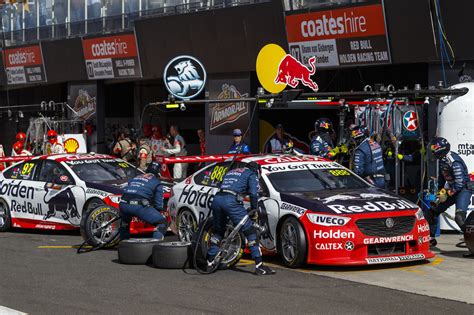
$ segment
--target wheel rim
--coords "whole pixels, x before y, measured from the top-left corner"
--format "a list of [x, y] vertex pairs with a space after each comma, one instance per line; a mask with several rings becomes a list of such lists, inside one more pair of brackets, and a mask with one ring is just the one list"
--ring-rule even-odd
[[109, 211], [98, 214], [95, 219], [90, 222], [90, 227], [91, 235], [94, 235], [93, 239], [95, 239], [97, 243], [102, 244], [111, 242], [118, 234], [120, 223], [120, 219], [111, 224], [106, 225], [111, 221], [118, 217], [118, 214]]
[[192, 236], [195, 230], [196, 230], [197, 224], [195, 219], [192, 213], [186, 210], [185, 210], [180, 214], [178, 222], [178, 234], [181, 241], [184, 241], [189, 242], [192, 240]]
[[5, 203], [2, 201], [0, 201], [0, 228], [4, 226], [6, 224], [7, 216], [7, 209]]
[[286, 223], [282, 229], [282, 233], [281, 237], [283, 256], [286, 261], [291, 262], [297, 257], [298, 251], [297, 242], [298, 244], [297, 232], [294, 226], [290, 223]]
[[[242, 246], [242, 239], [240, 235], [240, 233], [237, 233], [231, 241], [230, 239], [230, 244], [227, 253], [227, 255], [223, 257], [220, 261], [220, 263], [226, 264], [226, 265], [232, 262], [236, 259], [237, 259], [240, 254], [240, 253]], [[207, 243], [207, 247], [208, 249], [211, 245], [210, 239], [211, 239], [210, 235], [212, 235], [212, 231], [208, 232], [210, 233], [205, 233], [207, 234], [205, 239], [207, 239], [208, 245]], [[228, 224], [227, 229], [225, 235], [227, 236], [233, 230], [233, 226], [229, 225]], [[222, 246], [224, 244], [221, 244], [221, 248]]]

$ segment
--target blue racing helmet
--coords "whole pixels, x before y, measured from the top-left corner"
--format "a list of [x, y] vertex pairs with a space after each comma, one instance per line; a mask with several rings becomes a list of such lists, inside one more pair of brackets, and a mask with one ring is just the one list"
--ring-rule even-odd
[[156, 177], [160, 177], [161, 166], [160, 163], [156, 162], [151, 162], [153, 163], [150, 163], [145, 171], [146, 173], [150, 173], [156, 176]]
[[333, 129], [332, 121], [327, 118], [320, 118], [315, 121], [314, 127], [316, 131], [323, 132], [331, 132]]
[[449, 153], [450, 149], [450, 143], [444, 138], [440, 137], [436, 137], [431, 141], [430, 145], [430, 149], [432, 153], [436, 158], [440, 159], [447, 155]]

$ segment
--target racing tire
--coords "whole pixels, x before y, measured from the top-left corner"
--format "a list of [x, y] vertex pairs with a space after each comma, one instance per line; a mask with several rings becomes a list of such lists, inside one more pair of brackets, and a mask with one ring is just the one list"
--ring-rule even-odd
[[99, 198], [90, 198], [92, 199], [88, 200], [84, 208], [84, 211], [82, 212], [86, 212], [86, 213], [91, 211], [102, 205], [105, 205], [105, 202]]
[[6, 201], [2, 199], [0, 199], [0, 232], [6, 232], [10, 230], [11, 226], [11, 213], [8, 205]]
[[102, 231], [99, 229], [104, 226], [108, 224], [107, 223], [120, 217], [119, 210], [109, 205], [102, 205], [83, 214], [80, 225], [80, 233], [84, 241], [87, 241], [88, 244], [94, 247], [102, 246], [103, 247], [108, 248], [116, 246], [120, 240], [119, 231], [121, 220], [119, 219], [109, 225]]
[[166, 269], [179, 269], [192, 268], [192, 255], [191, 242], [161, 242], [153, 246], [152, 255], [153, 266], [157, 268]]
[[[193, 262], [195, 261], [198, 266], [194, 267], [202, 269], [207, 267], [207, 254], [210, 243], [210, 240], [213, 233], [213, 223], [212, 216], [206, 220], [200, 222], [197, 231], [193, 235], [193, 239], [191, 243], [192, 253], [191, 257]], [[236, 236], [231, 247], [230, 254], [225, 257], [221, 260], [220, 265], [225, 266], [225, 268], [231, 268], [239, 262], [244, 252], [245, 244], [245, 237], [241, 231]], [[232, 230], [233, 226], [227, 224], [226, 234]], [[194, 257], [194, 253], [196, 253], [196, 257]]]
[[184, 208], [179, 213], [176, 219], [176, 226], [178, 234], [179, 240], [185, 242], [191, 242], [194, 233], [197, 229], [198, 225], [195, 217], [191, 210]]
[[307, 241], [304, 229], [298, 220], [294, 216], [289, 216], [282, 223], [278, 231], [278, 251], [286, 267], [297, 268], [302, 266], [306, 262], [307, 252]]
[[163, 240], [159, 239], [152, 239], [148, 238], [140, 239], [133, 238], [131, 239], [121, 241], [118, 247], [118, 258], [120, 263], [125, 264], [142, 265], [147, 264], [152, 262], [153, 247]]

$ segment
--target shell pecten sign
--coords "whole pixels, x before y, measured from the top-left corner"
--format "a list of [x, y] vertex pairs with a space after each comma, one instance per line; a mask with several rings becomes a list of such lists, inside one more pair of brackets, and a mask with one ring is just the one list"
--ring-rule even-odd
[[69, 138], [64, 141], [64, 149], [66, 153], [76, 153], [79, 148], [79, 143], [76, 139], [72, 138]]

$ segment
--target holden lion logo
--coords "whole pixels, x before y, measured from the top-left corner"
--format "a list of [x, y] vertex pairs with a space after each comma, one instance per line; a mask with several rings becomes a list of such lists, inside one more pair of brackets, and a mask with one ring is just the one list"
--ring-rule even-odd
[[[215, 105], [211, 109], [211, 118], [210, 129], [212, 130], [220, 126], [237, 121], [241, 117], [249, 113], [249, 105], [245, 102], [235, 102], [233, 103], [224, 103]], [[248, 94], [241, 94], [234, 85], [222, 84], [222, 92], [216, 97], [219, 99], [239, 99], [244, 97], [248, 97]]]
[[204, 89], [206, 80], [206, 72], [200, 61], [191, 56], [180, 56], [171, 60], [166, 66], [163, 75], [165, 86], [169, 93], [179, 99], [191, 99], [197, 96]]
[[391, 218], [387, 218], [385, 221], [385, 226], [388, 228], [392, 228], [394, 225], [394, 220]]
[[315, 65], [315, 56], [311, 57], [308, 61], [311, 69], [308, 68], [290, 54], [287, 54], [281, 61], [278, 67], [278, 71], [277, 75], [275, 79], [275, 83], [281, 83], [288, 84], [290, 87], [295, 88], [298, 86], [299, 82], [306, 86], [310, 88], [315, 92], [319, 91], [318, 90], [318, 86], [310, 77], [314, 74], [316, 70]]
[[413, 131], [417, 130], [418, 126], [418, 121], [416, 112], [412, 111], [407, 111], [403, 116], [403, 125], [405, 129], [409, 131]]
[[67, 154], [68, 153], [76, 153], [79, 147], [79, 143], [76, 139], [72, 138], [69, 138], [65, 140], [64, 144], [64, 148]]

